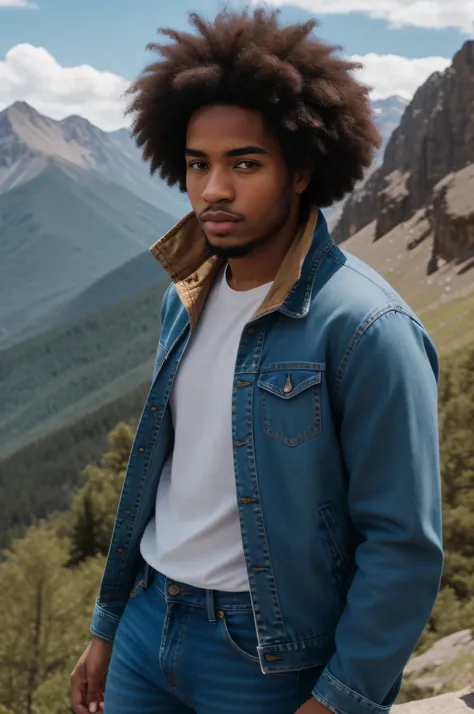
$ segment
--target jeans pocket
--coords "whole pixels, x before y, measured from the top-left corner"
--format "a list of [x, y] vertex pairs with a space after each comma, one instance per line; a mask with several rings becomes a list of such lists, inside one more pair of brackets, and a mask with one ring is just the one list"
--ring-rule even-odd
[[233, 650], [237, 655], [257, 664], [259, 660], [257, 652], [258, 641], [253, 616], [251, 609], [234, 609], [225, 611], [221, 610], [218, 611], [218, 620], [220, 624], [222, 636], [224, 640]]

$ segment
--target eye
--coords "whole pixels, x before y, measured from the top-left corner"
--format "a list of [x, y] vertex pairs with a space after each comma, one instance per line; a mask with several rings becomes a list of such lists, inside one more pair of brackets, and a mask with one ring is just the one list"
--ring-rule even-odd
[[243, 160], [236, 165], [236, 168], [242, 168], [247, 170], [255, 168], [261, 165], [257, 162], [252, 160]]
[[202, 171], [207, 169], [209, 165], [202, 161], [194, 161], [190, 163], [189, 162], [188, 167], [196, 170], [197, 171]]

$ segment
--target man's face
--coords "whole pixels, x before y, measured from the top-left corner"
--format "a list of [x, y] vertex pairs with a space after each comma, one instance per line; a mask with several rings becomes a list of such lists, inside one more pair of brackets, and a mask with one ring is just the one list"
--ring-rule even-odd
[[258, 112], [234, 106], [222, 105], [214, 105], [201, 108], [192, 117], [188, 126], [186, 140], [186, 182], [189, 198], [212, 251], [227, 257], [236, 257], [249, 254], [257, 247], [270, 241], [285, 225], [307, 182], [303, 177], [289, 174], [279, 143], [268, 133], [262, 115]]

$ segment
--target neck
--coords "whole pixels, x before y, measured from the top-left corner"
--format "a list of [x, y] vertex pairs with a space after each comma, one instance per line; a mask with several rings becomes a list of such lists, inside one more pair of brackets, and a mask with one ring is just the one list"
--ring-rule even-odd
[[289, 218], [279, 232], [274, 235], [271, 240], [256, 247], [254, 251], [244, 257], [228, 258], [228, 285], [235, 291], [247, 291], [265, 284], [273, 282], [286, 255], [295, 237], [300, 225], [300, 209], [299, 204], [290, 214]]

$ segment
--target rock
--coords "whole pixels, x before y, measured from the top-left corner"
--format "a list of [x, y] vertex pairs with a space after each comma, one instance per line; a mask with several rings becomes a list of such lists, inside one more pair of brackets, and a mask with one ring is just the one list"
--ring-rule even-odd
[[379, 196], [380, 203], [375, 232], [375, 236], [374, 240], [377, 240], [390, 231], [394, 227], [400, 223], [400, 216], [407, 218], [414, 214], [410, 209], [411, 196], [408, 188], [411, 176], [408, 172], [404, 173], [398, 170], [394, 170], [387, 178], [387, 185], [380, 191]]
[[448, 663], [462, 654], [470, 654], [474, 655], [474, 638], [470, 629], [466, 629], [443, 638], [439, 640], [428, 650], [422, 654], [414, 657], [409, 661], [404, 670], [405, 676], [411, 677], [420, 675], [428, 670], [432, 670]]
[[[345, 240], [376, 219], [375, 239], [379, 239], [401, 222], [410, 219], [415, 212], [431, 201], [434, 187], [450, 174], [457, 174], [474, 162], [474, 41], [467, 41], [454, 58], [451, 66], [443, 73], [434, 73], [416, 93], [412, 101], [406, 109], [399, 126], [394, 132], [386, 148], [383, 165], [374, 172], [363, 186], [352, 194], [346, 202], [340, 219], [333, 232], [334, 239], [338, 242]], [[458, 180], [462, 180], [465, 175], [459, 175]]]
[[447, 261], [465, 259], [474, 253], [474, 164], [471, 164], [457, 172], [448, 175], [435, 186], [433, 194], [433, 205], [429, 215], [434, 238], [433, 245], [433, 259], [441, 258]]
[[332, 236], [337, 243], [339, 243], [351, 237], [357, 233], [363, 228], [377, 218], [380, 207], [380, 193], [384, 186], [384, 169], [383, 166], [378, 169], [363, 183], [361, 187], [356, 189], [345, 202], [339, 220], [332, 231]]
[[468, 714], [474, 710], [474, 692], [470, 690], [465, 690], [458, 692], [445, 694], [432, 698], [410, 702], [403, 705], [397, 705], [392, 708], [393, 714]]
[[450, 690], [456, 690], [463, 686], [474, 685], [474, 636], [469, 628], [438, 640], [430, 649], [420, 655], [412, 657], [406, 666], [404, 672], [405, 681], [415, 688], [419, 696], [431, 697]]

